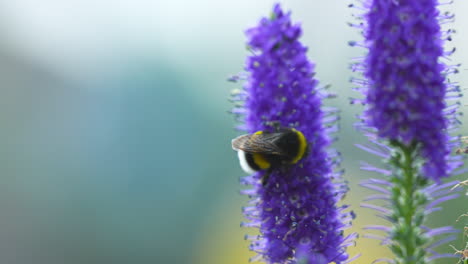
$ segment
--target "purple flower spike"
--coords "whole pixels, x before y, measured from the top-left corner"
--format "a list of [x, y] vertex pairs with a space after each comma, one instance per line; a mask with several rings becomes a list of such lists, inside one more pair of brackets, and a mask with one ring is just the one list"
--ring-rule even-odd
[[308, 143], [308, 155], [295, 164], [273, 170], [266, 184], [262, 185], [260, 178], [267, 172], [261, 171], [240, 180], [243, 184], [252, 185], [254, 189], [242, 191], [252, 198], [250, 207], [244, 208], [244, 214], [249, 221], [242, 226], [256, 227], [260, 228], [260, 236], [247, 236], [252, 242], [250, 249], [258, 253], [251, 261], [261, 260], [270, 263], [330, 263], [345, 264], [348, 257], [345, 249], [356, 236], [344, 237], [343, 232], [349, 225], [354, 215], [350, 212], [345, 212], [346, 206], [338, 207], [337, 204], [347, 191], [347, 186], [341, 179], [341, 172], [334, 171], [334, 167], [339, 163], [339, 156], [337, 152], [327, 150], [332, 141], [329, 135], [337, 130], [336, 110], [321, 108], [321, 100], [330, 96], [324, 89], [318, 87], [318, 81], [314, 77], [314, 65], [309, 62], [306, 56], [307, 48], [298, 41], [302, 31], [299, 25], [291, 23], [290, 13], [284, 13], [279, 5], [275, 5], [271, 18], [263, 18], [256, 27], [247, 30], [248, 44], [253, 54], [247, 58], [246, 69], [248, 76], [244, 86], [244, 91], [239, 91], [234, 94], [234, 100], [240, 102], [239, 107], [232, 111], [246, 122], [238, 128], [251, 133], [261, 130], [275, 131], [270, 122], [276, 122], [282, 127], [293, 128], [303, 133]]
[[369, 52], [365, 62], [366, 66], [364, 74], [368, 81], [366, 96], [367, 110], [365, 114], [367, 125], [376, 128], [379, 137], [398, 141], [408, 145], [414, 141], [421, 143], [421, 154], [425, 161], [422, 171], [425, 176], [437, 181], [448, 176], [453, 167], [447, 159], [450, 151], [447, 129], [450, 124], [445, 115], [444, 110], [446, 106], [444, 100], [447, 89], [445, 82], [445, 74], [449, 68], [437, 60], [444, 55], [441, 31], [437, 18], [439, 14], [436, 8], [436, 0], [396, 0], [392, 1], [371, 1], [370, 11], [366, 14], [368, 26], [365, 32], [366, 42]]
[[[378, 192], [365, 200], [371, 202], [379, 199], [379, 205], [364, 203], [360, 206], [376, 210], [378, 216], [390, 222], [390, 226], [370, 226], [365, 229], [381, 234], [369, 234], [365, 236], [376, 239], [390, 248], [395, 255], [394, 260], [380, 259], [376, 262], [410, 264], [419, 264], [428, 263], [434, 259], [446, 257], [433, 249], [454, 239], [452, 235], [441, 239], [437, 236], [443, 235], [447, 236], [456, 231], [452, 227], [432, 228], [424, 226], [428, 215], [441, 209], [440, 204], [459, 196], [454, 193], [449, 193], [447, 189], [452, 183], [442, 184], [441, 179], [461, 172], [454, 171], [463, 164], [459, 156], [450, 156], [451, 150], [457, 147], [459, 139], [449, 135], [458, 127], [457, 112], [459, 104], [446, 105], [445, 100], [459, 98], [460, 89], [457, 85], [448, 82], [447, 74], [456, 73], [457, 66], [447, 66], [441, 62], [454, 51], [445, 52], [442, 47], [444, 40], [451, 40], [452, 30], [442, 32], [439, 23], [452, 20], [453, 16], [448, 13], [439, 14], [436, 0], [363, 0], [363, 6], [357, 9], [365, 11], [358, 24], [349, 24], [360, 29], [365, 37], [364, 43], [348, 42], [353, 46], [359, 46], [369, 49], [365, 59], [353, 65], [353, 69], [362, 72], [363, 79], [353, 78], [352, 83], [357, 85], [356, 89], [365, 96], [365, 100], [353, 100], [367, 106], [358, 127], [369, 139], [370, 145], [357, 145], [362, 149], [384, 159], [385, 167], [377, 167], [363, 162], [362, 169], [383, 174], [386, 180], [372, 179], [362, 182], [361, 186]], [[436, 184], [430, 185], [432, 179]]]

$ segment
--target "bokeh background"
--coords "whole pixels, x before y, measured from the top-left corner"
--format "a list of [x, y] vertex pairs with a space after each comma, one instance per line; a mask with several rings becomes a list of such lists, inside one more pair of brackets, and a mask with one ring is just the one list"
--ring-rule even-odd
[[[227, 101], [230, 90], [241, 86], [226, 82], [226, 78], [241, 71], [246, 56], [244, 30], [269, 13], [274, 1], [262, 0], [215, 1], [161, 0], [1, 0], [0, 8], [0, 263], [18, 264], [133, 263], [216, 264], [246, 263], [251, 254], [242, 235], [256, 231], [238, 227], [242, 219], [241, 208], [247, 200], [239, 194], [238, 178], [244, 175], [230, 146], [231, 139], [240, 133], [233, 130], [234, 120], [227, 112], [233, 106]], [[358, 214], [353, 231], [362, 232], [361, 226], [379, 221], [370, 210], [359, 208], [359, 203], [369, 192], [357, 186], [359, 181], [372, 175], [359, 170], [359, 160], [380, 161], [353, 146], [366, 140], [351, 127], [361, 106], [350, 106], [348, 97], [358, 96], [351, 91], [349, 62], [351, 58], [361, 55], [363, 50], [348, 47], [347, 41], [360, 39], [358, 32], [345, 24], [352, 19], [348, 1], [334, 0], [323, 1], [283, 0], [284, 8], [293, 10], [293, 20], [302, 22], [304, 30], [303, 42], [310, 47], [309, 57], [317, 63], [317, 76], [322, 84], [330, 84], [339, 97], [324, 104], [342, 108], [340, 139], [334, 146], [344, 154], [345, 179], [350, 181], [351, 191], [346, 200]], [[459, 0], [448, 8], [458, 16], [452, 27], [457, 30], [453, 43], [458, 50], [452, 58], [455, 63], [468, 63], [468, 2]], [[456, 217], [467, 210], [467, 196], [445, 205], [445, 210], [430, 219], [432, 225], [455, 225], [461, 229], [464, 223], [455, 223]], [[361, 237], [349, 252], [364, 254], [356, 263], [366, 263], [390, 253], [375, 242]], [[468, 88], [468, 66], [461, 66], [462, 72], [452, 78]], [[464, 244], [461, 238], [452, 244], [460, 249]], [[437, 263], [455, 263], [457, 260], [443, 260]], [[468, 134], [466, 124], [459, 134]], [[447, 245], [442, 251], [453, 252]]]

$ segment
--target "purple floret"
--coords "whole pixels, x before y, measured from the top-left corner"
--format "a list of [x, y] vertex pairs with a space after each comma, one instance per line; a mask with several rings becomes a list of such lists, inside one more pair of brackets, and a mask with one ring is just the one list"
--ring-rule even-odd
[[336, 131], [335, 109], [321, 110], [322, 98], [327, 97], [325, 91], [319, 89], [317, 80], [313, 78], [314, 74], [314, 65], [309, 62], [306, 56], [307, 49], [298, 40], [302, 33], [299, 25], [292, 25], [289, 13], [283, 13], [279, 5], [275, 5], [271, 18], [263, 18], [257, 26], [247, 30], [248, 44], [253, 54], [247, 58], [246, 69], [248, 75], [245, 87], [245, 93], [236, 95], [244, 102], [243, 108], [233, 110], [244, 115], [245, 125], [241, 127], [249, 133], [261, 130], [275, 130], [269, 122], [274, 121], [279, 122], [282, 127], [292, 127], [302, 132], [309, 142], [309, 154], [296, 164], [281, 169], [277, 169], [272, 172], [265, 186], [260, 183], [260, 178], [266, 172], [262, 171], [242, 179], [243, 184], [253, 185], [253, 189], [243, 191], [252, 198], [251, 206], [244, 208], [245, 217], [251, 221], [243, 226], [259, 227], [261, 235], [257, 237], [248, 237], [252, 240], [251, 249], [260, 254], [253, 260], [262, 259], [269, 263], [297, 263], [297, 254], [310, 261], [319, 258], [327, 263], [334, 261], [338, 264], [348, 259], [348, 255], [345, 251], [346, 244], [355, 236], [344, 237], [343, 231], [350, 223], [353, 214], [343, 212], [344, 208], [336, 205], [347, 191], [347, 186], [341, 180], [341, 173], [332, 171], [338, 161], [337, 153], [327, 152], [331, 140], [328, 135]]
[[450, 151], [448, 145], [449, 137], [447, 131], [448, 123], [443, 111], [446, 106], [444, 100], [446, 89], [445, 78], [443, 73], [446, 67], [437, 60], [444, 54], [442, 43], [435, 0], [397, 0], [395, 1], [373, 1], [367, 15], [368, 27], [366, 33], [366, 45], [370, 49], [365, 62], [366, 66], [365, 75], [369, 81], [366, 102], [368, 106], [366, 113], [368, 125], [377, 129], [379, 137], [397, 141], [407, 144], [414, 141], [421, 143], [421, 156], [426, 160], [423, 169], [423, 175], [438, 181], [441, 177], [447, 177], [451, 169], [450, 164], [446, 161]]

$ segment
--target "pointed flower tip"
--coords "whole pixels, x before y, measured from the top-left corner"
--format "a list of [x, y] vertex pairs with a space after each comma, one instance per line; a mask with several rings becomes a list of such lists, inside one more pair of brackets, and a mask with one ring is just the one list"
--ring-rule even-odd
[[273, 10], [270, 16], [270, 20], [274, 20], [278, 18], [281, 18], [283, 15], [283, 11], [281, 7], [281, 5], [280, 3], [276, 3], [273, 8]]
[[291, 25], [290, 13], [285, 14], [279, 4], [276, 4], [271, 14], [269, 19], [263, 18], [260, 22], [259, 26], [248, 29], [246, 33], [250, 40], [247, 45], [255, 49], [259, 49], [263, 51], [278, 50], [281, 45], [285, 44], [285, 42], [294, 42], [303, 33], [299, 25]]

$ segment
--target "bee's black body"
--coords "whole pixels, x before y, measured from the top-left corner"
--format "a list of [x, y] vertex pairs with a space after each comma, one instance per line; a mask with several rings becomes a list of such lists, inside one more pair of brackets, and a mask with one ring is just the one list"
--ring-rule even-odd
[[253, 134], [242, 135], [236, 138], [232, 141], [232, 146], [234, 150], [238, 151], [238, 154], [241, 166], [246, 172], [251, 173], [261, 170], [266, 170], [266, 173], [263, 179], [264, 184], [272, 170], [288, 165], [295, 164], [304, 157], [306, 156], [308, 149], [308, 144], [303, 134], [299, 130], [288, 128], [280, 128], [275, 132], [259, 131]]

